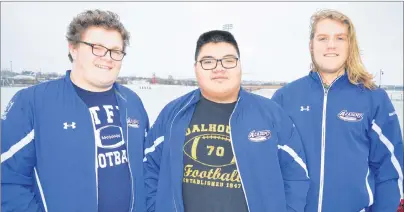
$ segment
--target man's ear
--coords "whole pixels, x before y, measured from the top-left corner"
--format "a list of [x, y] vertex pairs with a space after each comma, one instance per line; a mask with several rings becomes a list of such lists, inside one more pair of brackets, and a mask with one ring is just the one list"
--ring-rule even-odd
[[69, 54], [73, 60], [75, 60], [77, 56], [77, 50], [76, 46], [70, 43], [68, 44]]

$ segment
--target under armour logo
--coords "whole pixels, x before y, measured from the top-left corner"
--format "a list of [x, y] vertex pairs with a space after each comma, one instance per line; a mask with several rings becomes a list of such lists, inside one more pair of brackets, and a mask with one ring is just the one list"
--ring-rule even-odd
[[64, 124], [64, 128], [63, 126], [64, 129], [68, 129], [68, 127], [72, 127], [70, 128], [74, 129], [76, 128], [76, 124], [77, 123], [73, 122], [70, 124], [69, 125], [66, 121]]
[[301, 106], [300, 111], [310, 111], [310, 106], [306, 106], [306, 107]]

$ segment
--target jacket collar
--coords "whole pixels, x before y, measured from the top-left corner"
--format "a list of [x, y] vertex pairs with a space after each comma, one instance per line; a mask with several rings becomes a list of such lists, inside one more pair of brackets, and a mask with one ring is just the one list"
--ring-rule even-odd
[[[350, 83], [347, 75], [346, 70], [345, 70], [343, 74], [337, 78], [336, 78], [332, 84], [333, 89], [335, 87], [339, 88], [339, 87]], [[323, 83], [321, 77], [319, 73], [314, 71], [310, 71], [308, 76], [317, 84], [323, 87]]]
[[[189, 105], [190, 106], [197, 103], [201, 98], [202, 96], [200, 88], [197, 89], [193, 91], [192, 92], [191, 98], [193, 98], [189, 101], [191, 101]], [[246, 90], [241, 87], [239, 91], [237, 101], [242, 98], [243, 98], [247, 95], [249, 94]]]

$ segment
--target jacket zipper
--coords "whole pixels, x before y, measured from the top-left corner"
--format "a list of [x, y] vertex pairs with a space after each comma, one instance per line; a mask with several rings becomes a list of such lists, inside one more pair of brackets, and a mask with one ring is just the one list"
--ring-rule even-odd
[[[130, 207], [130, 212], [132, 212], [134, 205], [134, 196], [135, 198], [134, 187], [135, 187], [132, 173], [131, 168], [130, 161], [129, 150], [129, 146], [128, 129], [128, 125], [126, 122], [126, 145], [127, 151], [126, 149], [128, 161], [128, 166], [130, 174], [131, 182], [131, 193], [132, 199]], [[127, 120], [127, 109], [126, 107], [125, 115], [126, 119], [124, 120]]]
[[[186, 105], [180, 109], [174, 117], [170, 127], [170, 135], [169, 140], [171, 140], [172, 131], [172, 127], [175, 120], [179, 113], [190, 104], [191, 100], [192, 101], [194, 97], [193, 95], [192, 97]], [[175, 211], [178, 212], [178, 210], [176, 204], [174, 190], [172, 190], [173, 199], [174, 207]]]
[[318, 212], [321, 212], [322, 210], [323, 193], [324, 187], [324, 177], [325, 157], [325, 149], [326, 129], [326, 114], [328, 95], [329, 91], [331, 87], [341, 76], [337, 77], [330, 85], [328, 88], [325, 88], [321, 77], [317, 72], [321, 81], [322, 86], [324, 94], [323, 106], [322, 117], [322, 126], [321, 145], [321, 149], [320, 178], [319, 194], [318, 207]]
[[[98, 156], [97, 158], [98, 154], [98, 147], [96, 143], [95, 144], [95, 167], [96, 183], [96, 191], [97, 207], [97, 212], [98, 210]], [[94, 119], [91, 113], [89, 111], [91, 121], [92, 123], [93, 131], [93, 135], [96, 130], [95, 127]], [[94, 138], [94, 143], [95, 141], [95, 136]]]
[[235, 157], [235, 159], [237, 170], [239, 174], [240, 179], [242, 186], [242, 187], [248, 210], [249, 212], [250, 210], [250, 209], [246, 192], [244, 186], [241, 173], [239, 169], [238, 162], [236, 155], [236, 153], [234, 149], [233, 143], [232, 134], [231, 120], [234, 113], [241, 97], [239, 97], [231, 115], [229, 119], [230, 135], [230, 141], [234, 157]]

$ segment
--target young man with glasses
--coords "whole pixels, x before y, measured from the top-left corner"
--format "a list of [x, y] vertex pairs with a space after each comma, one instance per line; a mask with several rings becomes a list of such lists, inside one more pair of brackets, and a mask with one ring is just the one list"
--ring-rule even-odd
[[198, 38], [195, 55], [195, 72], [200, 88], [193, 91], [169, 103], [160, 114], [147, 136], [144, 162], [148, 212], [205, 212], [228, 212], [303, 211], [306, 201], [306, 195], [309, 184], [304, 152], [302, 148], [300, 138], [288, 116], [271, 100], [245, 91], [240, 87], [241, 77], [240, 52], [236, 41], [231, 33], [224, 31], [211, 31], [203, 34]]
[[129, 34], [120, 21], [117, 15], [108, 11], [93, 10], [83, 12], [73, 19], [68, 28], [67, 37], [69, 48], [69, 58], [72, 63], [72, 71], [67, 71], [65, 77], [20, 90], [13, 98], [1, 121], [1, 167], [2, 211], [100, 211], [110, 212], [145, 211], [145, 196], [142, 165], [144, 137], [149, 125], [148, 117], [141, 101], [135, 93], [127, 88], [115, 83], [125, 55], [125, 49], [129, 43]]
[[301, 136], [307, 156], [308, 168], [311, 179], [311, 184], [307, 199], [306, 212], [320, 211], [331, 212], [368, 212], [396, 212], [403, 194], [403, 176], [402, 172], [403, 156], [402, 136], [397, 115], [390, 99], [384, 90], [376, 87], [371, 76], [365, 69], [362, 63], [354, 26], [352, 22], [346, 15], [334, 10], [324, 10], [314, 13], [311, 19], [310, 48], [312, 63], [312, 69], [307, 76], [290, 83], [277, 91], [272, 99], [277, 102], [290, 114]]

